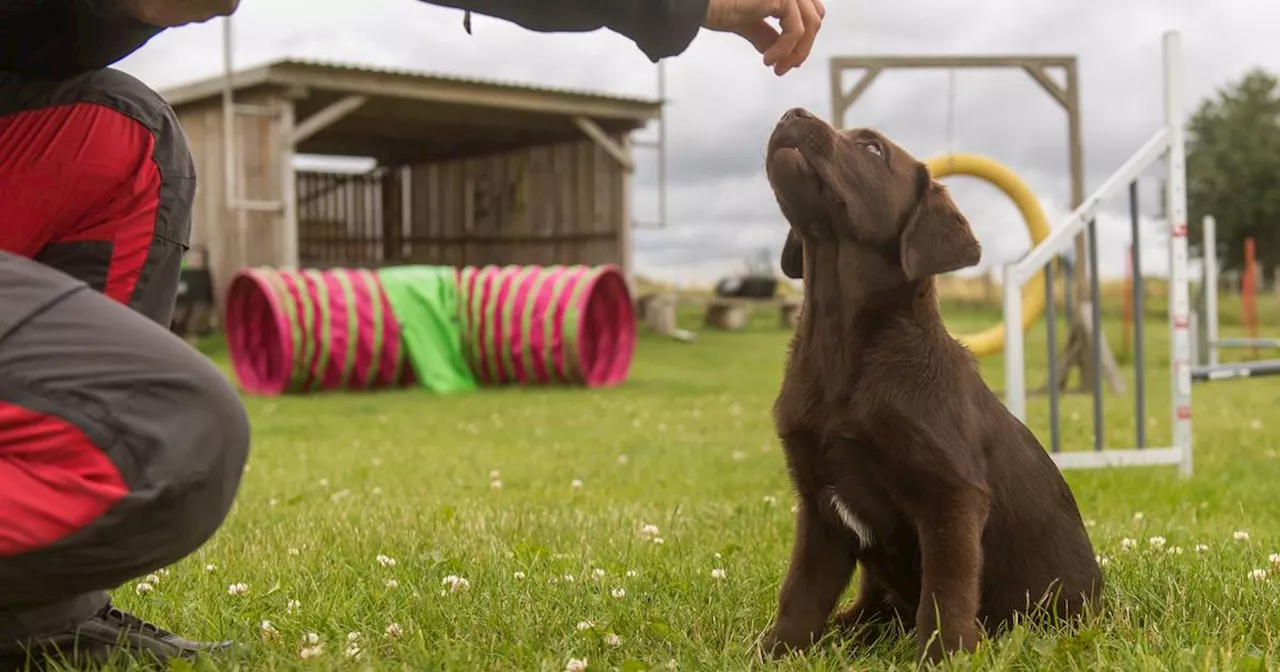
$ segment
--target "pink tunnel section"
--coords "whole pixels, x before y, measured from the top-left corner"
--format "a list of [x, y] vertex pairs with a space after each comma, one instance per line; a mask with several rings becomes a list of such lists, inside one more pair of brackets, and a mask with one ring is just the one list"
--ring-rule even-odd
[[234, 373], [240, 385], [247, 393], [263, 395], [348, 389], [376, 389], [411, 385], [416, 381], [401, 346], [400, 327], [373, 271], [345, 269], [300, 272], [265, 269], [245, 269], [233, 276], [225, 302], [225, 329]]
[[464, 352], [474, 374], [482, 385], [579, 385], [595, 388], [622, 384], [629, 372], [636, 344], [636, 322], [628, 287], [617, 266], [549, 266], [467, 267], [459, 270]]

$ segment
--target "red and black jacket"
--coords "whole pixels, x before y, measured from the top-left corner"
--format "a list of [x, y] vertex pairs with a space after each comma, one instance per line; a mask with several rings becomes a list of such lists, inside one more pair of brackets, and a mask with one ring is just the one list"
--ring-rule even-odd
[[[113, 0], [0, 0], [0, 70], [41, 77], [64, 77], [106, 67], [131, 54], [164, 29], [146, 24], [113, 9]], [[694, 38], [706, 15], [708, 0], [418, 0], [504, 19], [538, 32], [584, 32], [605, 28], [632, 39], [651, 62], [683, 52]]]

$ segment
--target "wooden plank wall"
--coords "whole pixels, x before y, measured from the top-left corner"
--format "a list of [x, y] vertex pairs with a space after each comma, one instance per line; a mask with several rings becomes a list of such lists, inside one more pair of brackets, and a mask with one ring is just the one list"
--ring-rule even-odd
[[409, 178], [408, 216], [401, 246], [403, 263], [453, 265], [511, 264], [524, 265], [624, 263], [624, 236], [631, 235], [625, 193], [627, 173], [598, 145], [586, 138], [576, 141], [519, 150], [507, 153], [411, 166]]
[[[309, 221], [306, 206], [299, 209], [299, 262], [304, 266], [428, 264], [453, 265], [513, 264], [624, 264], [630, 215], [626, 199], [628, 173], [591, 140], [585, 139], [504, 153], [407, 167], [404, 180], [380, 180], [351, 191], [342, 221]], [[217, 103], [179, 110], [179, 119], [193, 152], [198, 177], [193, 218], [192, 247], [206, 249], [218, 305], [222, 305], [228, 281], [236, 270], [250, 266], [274, 266], [282, 264], [285, 212], [231, 212], [225, 206], [221, 106]], [[241, 115], [236, 122], [247, 199], [276, 201], [282, 197], [282, 137], [289, 119]], [[241, 94], [236, 102], [270, 106], [290, 104], [277, 93], [267, 92], [254, 96]], [[316, 236], [330, 237], [347, 235], [344, 251], [314, 248]], [[304, 178], [295, 179], [301, 200]], [[388, 198], [400, 205], [389, 209]]]
[[[223, 121], [220, 101], [208, 105], [179, 109], [178, 117], [191, 149], [196, 168], [197, 182], [193, 215], [191, 244], [193, 249], [203, 248], [207, 252], [217, 305], [221, 306], [227, 284], [235, 271], [247, 266], [278, 265], [283, 255], [281, 232], [284, 222], [284, 212], [259, 212], [235, 213], [226, 208], [223, 157]], [[240, 115], [236, 122], [245, 196], [252, 200], [281, 200], [282, 174], [280, 134], [284, 132], [279, 118]], [[254, 95], [239, 94], [236, 102], [270, 106], [285, 105], [286, 101], [271, 93]], [[201, 255], [192, 255], [193, 261], [199, 262]]]

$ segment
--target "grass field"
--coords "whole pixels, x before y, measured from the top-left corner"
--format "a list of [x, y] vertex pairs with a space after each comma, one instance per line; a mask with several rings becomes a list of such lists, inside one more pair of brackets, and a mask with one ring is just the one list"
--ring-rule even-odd
[[[754, 641], [771, 620], [793, 535], [792, 501], [770, 415], [788, 337], [764, 314], [744, 334], [703, 333], [694, 345], [642, 336], [630, 382], [610, 391], [508, 389], [439, 399], [418, 391], [246, 400], [255, 429], [252, 455], [237, 504], [223, 529], [204, 548], [158, 577], [149, 593], [132, 583], [116, 592], [117, 603], [182, 634], [239, 639], [249, 650], [236, 669], [565, 670], [571, 659], [586, 659], [591, 670], [822, 670], [911, 669], [915, 644], [908, 638], [858, 650], [830, 637], [807, 656], [764, 664], [754, 659]], [[1269, 557], [1280, 550], [1280, 378], [1198, 385], [1194, 395], [1195, 477], [1182, 482], [1170, 467], [1068, 473], [1098, 553], [1106, 559], [1108, 611], [1090, 627], [1072, 634], [1021, 628], [954, 662], [957, 669], [1123, 670], [1136, 669], [1261, 670], [1280, 666], [1280, 564]], [[1151, 446], [1169, 442], [1167, 321], [1149, 317], [1148, 418], [1134, 418], [1131, 397], [1107, 396], [1105, 439], [1113, 447], [1132, 447], [1135, 421], [1149, 423]], [[1064, 440], [1070, 450], [1092, 445], [1089, 397], [1072, 394], [1063, 404]], [[1028, 335], [1029, 389], [1044, 380], [1044, 329], [1038, 326]], [[1031, 397], [1029, 425], [1047, 442], [1047, 401]], [[957, 330], [987, 325], [995, 312], [948, 313]], [[981, 363], [994, 389], [1002, 387], [1002, 362], [996, 356]], [[1119, 348], [1119, 324], [1106, 325], [1114, 348]], [[226, 355], [210, 342], [209, 354], [225, 366]], [[1223, 335], [1242, 333], [1227, 323]]]

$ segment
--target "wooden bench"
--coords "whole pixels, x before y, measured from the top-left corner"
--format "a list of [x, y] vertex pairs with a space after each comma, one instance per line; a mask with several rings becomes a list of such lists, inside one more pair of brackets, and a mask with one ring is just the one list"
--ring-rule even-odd
[[749, 315], [748, 304], [740, 300], [714, 299], [707, 303], [704, 319], [707, 326], [726, 331], [736, 331], [742, 329], [746, 324]]
[[796, 328], [798, 325], [802, 307], [802, 301], [798, 299], [784, 299], [779, 308], [779, 324], [781, 328], [789, 330]]
[[676, 321], [678, 298], [676, 293], [651, 293], [641, 296], [637, 301], [637, 318], [647, 326], [652, 332], [670, 337], [677, 340], [688, 342], [694, 340], [694, 334], [686, 330], [679, 329]]
[[757, 300], [717, 297], [706, 302], [704, 321], [707, 326], [724, 331], [738, 331], [745, 327], [752, 312], [761, 308], [777, 306], [780, 328], [788, 330], [794, 329], [798, 323], [802, 303], [801, 299], [791, 297], [769, 300]]

